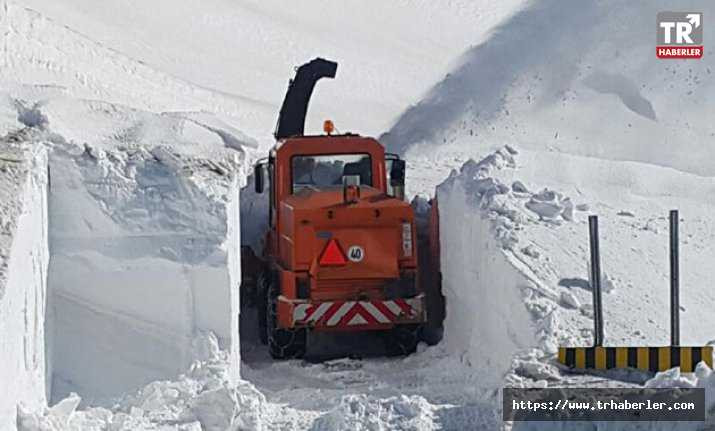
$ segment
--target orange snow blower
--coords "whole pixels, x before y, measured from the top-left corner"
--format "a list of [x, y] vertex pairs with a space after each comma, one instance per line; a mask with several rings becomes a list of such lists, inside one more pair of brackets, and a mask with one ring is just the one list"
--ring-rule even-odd
[[428, 285], [420, 281], [417, 236], [413, 209], [404, 199], [405, 162], [394, 154], [386, 153], [384, 147], [375, 139], [354, 134], [335, 134], [333, 122], [325, 121], [325, 135], [304, 136], [304, 125], [308, 103], [315, 84], [320, 78], [336, 76], [337, 63], [318, 58], [300, 67], [291, 81], [281, 109], [275, 134], [276, 144], [254, 170], [256, 193], [262, 193], [267, 179], [269, 192], [269, 226], [265, 236], [262, 265], [256, 288], [259, 334], [274, 358], [300, 357], [306, 352], [307, 335], [313, 331], [384, 331], [388, 353], [404, 354], [413, 352], [427, 322], [443, 320], [443, 311], [436, 282]]
[[680, 346], [679, 337], [679, 268], [678, 245], [678, 210], [671, 210], [670, 216], [670, 292], [671, 342], [669, 346], [651, 347], [653, 346], [623, 347], [603, 346], [603, 321], [601, 295], [599, 246], [598, 235], [598, 220], [596, 216], [589, 216], [590, 249], [591, 267], [590, 280], [593, 296], [594, 320], [594, 345], [590, 347], [558, 347], [558, 362], [570, 368], [586, 370], [592, 369], [601, 370], [620, 368], [631, 368], [649, 372], [656, 372], [678, 367], [684, 372], [693, 372], [698, 363], [703, 361], [712, 369], [713, 363], [713, 346]]

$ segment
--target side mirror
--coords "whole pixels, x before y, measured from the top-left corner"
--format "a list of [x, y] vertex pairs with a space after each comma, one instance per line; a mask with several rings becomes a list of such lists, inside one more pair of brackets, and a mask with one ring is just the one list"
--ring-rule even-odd
[[259, 194], [263, 193], [264, 189], [264, 163], [259, 163], [254, 166], [254, 176], [255, 192]]
[[390, 171], [390, 187], [392, 190], [392, 196], [398, 199], [403, 200], [405, 199], [405, 175], [406, 165], [405, 161], [397, 158], [392, 160]]
[[390, 172], [390, 185], [393, 187], [404, 187], [405, 181], [405, 176], [406, 164], [404, 160], [398, 159], [394, 159], [392, 162]]

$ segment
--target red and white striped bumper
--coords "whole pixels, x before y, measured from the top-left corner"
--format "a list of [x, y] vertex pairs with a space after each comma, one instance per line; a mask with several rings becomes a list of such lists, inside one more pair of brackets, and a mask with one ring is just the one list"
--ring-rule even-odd
[[314, 303], [298, 302], [291, 302], [281, 297], [279, 303], [279, 315], [284, 311], [289, 312], [292, 317], [290, 327], [312, 327], [330, 329], [336, 328], [351, 329], [377, 329], [390, 327], [396, 324], [417, 323], [424, 321], [424, 296], [421, 294], [413, 298], [386, 300], [349, 301], [330, 301]]

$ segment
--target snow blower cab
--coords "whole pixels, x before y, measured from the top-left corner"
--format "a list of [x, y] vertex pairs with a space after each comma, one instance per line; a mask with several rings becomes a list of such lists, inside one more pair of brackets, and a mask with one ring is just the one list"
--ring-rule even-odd
[[322, 77], [335, 77], [337, 63], [318, 58], [298, 68], [295, 78], [291, 81], [281, 109], [275, 134], [277, 140], [268, 157], [255, 166], [254, 176], [256, 191], [260, 193], [267, 189], [269, 198], [269, 227], [265, 237], [263, 256], [264, 267], [257, 281], [257, 292], [260, 335], [274, 358], [300, 357], [305, 353], [307, 336], [310, 331], [385, 330], [388, 350], [397, 354], [412, 352], [416, 346], [419, 329], [425, 319], [424, 295], [419, 289], [417, 247], [413, 208], [404, 200], [405, 162], [395, 155], [385, 153], [384, 147], [375, 139], [352, 134], [333, 134], [333, 124], [326, 120], [323, 135], [304, 136], [304, 123], [309, 99], [315, 84]]

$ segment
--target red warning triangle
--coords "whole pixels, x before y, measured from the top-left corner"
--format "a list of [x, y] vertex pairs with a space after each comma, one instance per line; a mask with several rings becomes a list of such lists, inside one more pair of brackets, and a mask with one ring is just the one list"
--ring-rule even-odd
[[319, 264], [323, 266], [339, 266], [344, 265], [348, 262], [340, 246], [335, 238], [332, 238], [328, 243], [323, 251], [319, 260]]

